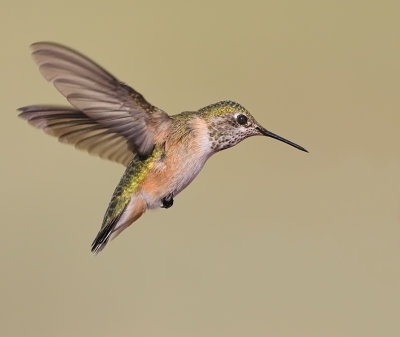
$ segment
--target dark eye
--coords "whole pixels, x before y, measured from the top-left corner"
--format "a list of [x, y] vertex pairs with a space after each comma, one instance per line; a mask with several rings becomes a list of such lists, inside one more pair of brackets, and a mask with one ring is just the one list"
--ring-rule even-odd
[[240, 115], [237, 115], [236, 119], [237, 121], [240, 125], [244, 125], [246, 124], [248, 120], [246, 116], [242, 114], [238, 114]]

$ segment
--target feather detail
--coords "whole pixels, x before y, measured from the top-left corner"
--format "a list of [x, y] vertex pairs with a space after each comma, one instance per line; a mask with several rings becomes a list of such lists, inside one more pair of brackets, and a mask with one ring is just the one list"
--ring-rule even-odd
[[132, 88], [123, 83], [97, 64], [85, 56], [71, 49], [56, 43], [46, 42], [39, 42], [32, 45], [32, 55], [42, 75], [56, 87], [68, 100], [73, 106], [102, 127], [125, 138], [129, 145], [130, 150], [134, 149], [140, 155], [144, 157], [150, 154], [154, 146], [154, 138], [158, 131], [158, 127], [162, 121], [169, 121], [169, 116], [163, 111], [147, 102], [143, 96]]
[[100, 156], [102, 158], [117, 162], [127, 166], [133, 158], [135, 154], [135, 150], [125, 137], [113, 132], [99, 124], [80, 111], [69, 107], [45, 105], [37, 105], [19, 108], [20, 114], [18, 116], [28, 121], [32, 125], [43, 130], [48, 134], [57, 137], [60, 142], [74, 145], [76, 148], [87, 151], [91, 154]]

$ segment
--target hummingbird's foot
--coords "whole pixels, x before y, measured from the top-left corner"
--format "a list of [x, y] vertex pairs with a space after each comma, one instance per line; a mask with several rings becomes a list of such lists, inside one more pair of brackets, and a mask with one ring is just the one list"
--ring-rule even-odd
[[173, 199], [173, 195], [172, 193], [168, 195], [162, 199], [161, 198], [162, 204], [162, 208], [166, 208], [166, 209], [171, 207], [172, 206], [174, 201]]

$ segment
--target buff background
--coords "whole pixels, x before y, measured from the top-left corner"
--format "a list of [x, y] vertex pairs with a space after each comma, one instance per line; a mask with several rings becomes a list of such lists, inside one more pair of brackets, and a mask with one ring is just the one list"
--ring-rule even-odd
[[[400, 1], [248, 1], [237, 3], [230, 1], [25, 1], [2, 0], [0, 7], [2, 126], [0, 136], [1, 157], [0, 336], [144, 336], [216, 336], [319, 336], [400, 336], [400, 320]], [[29, 55], [29, 43], [47, 39], [66, 44], [88, 55], [118, 77], [140, 91], [149, 101], [170, 113], [197, 109], [218, 100], [232, 99], [241, 103], [267, 128], [308, 148], [308, 155], [276, 141], [255, 137], [211, 158], [198, 178], [176, 199], [173, 208], [149, 212], [95, 258], [89, 252], [91, 242], [97, 232], [110, 197], [124, 170], [120, 165], [100, 160], [60, 143], [17, 118], [16, 107], [37, 103], [65, 103], [64, 98], [42, 78]]]

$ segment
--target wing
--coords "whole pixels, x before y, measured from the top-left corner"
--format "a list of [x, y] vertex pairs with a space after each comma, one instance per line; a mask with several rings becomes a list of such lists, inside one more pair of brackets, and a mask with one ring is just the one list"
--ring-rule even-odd
[[32, 125], [43, 130], [47, 133], [58, 138], [61, 142], [75, 145], [76, 148], [88, 151], [89, 153], [97, 155], [102, 158], [111, 160], [127, 166], [134, 156], [134, 151], [131, 149], [127, 139], [117, 133], [112, 132], [108, 129], [99, 124], [80, 111], [69, 107], [57, 106], [29, 106], [17, 109], [22, 112], [18, 115], [27, 121]]
[[104, 69], [83, 55], [69, 48], [55, 43], [45, 42], [39, 42], [32, 45], [32, 55], [42, 74], [48, 81], [52, 82], [55, 86], [67, 99], [72, 105], [101, 127], [126, 139], [130, 152], [135, 152], [142, 156], [147, 156], [152, 150], [154, 146], [154, 138], [157, 132], [158, 125], [164, 121], [169, 120], [169, 116], [161, 110], [147, 102], [143, 96], [132, 88], [120, 81]]

